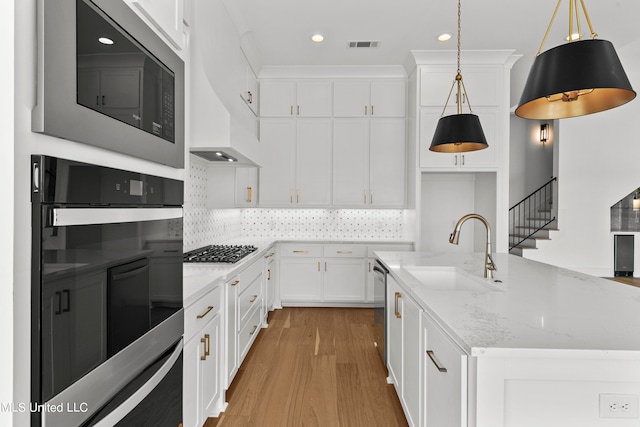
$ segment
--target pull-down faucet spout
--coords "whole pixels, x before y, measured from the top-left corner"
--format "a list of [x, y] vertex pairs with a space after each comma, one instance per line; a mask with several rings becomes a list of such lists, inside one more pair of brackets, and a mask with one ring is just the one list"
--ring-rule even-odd
[[497, 268], [492, 259], [491, 252], [490, 226], [487, 220], [480, 215], [471, 213], [473, 214], [468, 214], [460, 218], [456, 224], [454, 229], [449, 238], [449, 242], [456, 245], [458, 244], [460, 231], [462, 224], [469, 219], [477, 219], [484, 224], [486, 231], [485, 265], [484, 266], [484, 278], [493, 278], [493, 271], [497, 271]]

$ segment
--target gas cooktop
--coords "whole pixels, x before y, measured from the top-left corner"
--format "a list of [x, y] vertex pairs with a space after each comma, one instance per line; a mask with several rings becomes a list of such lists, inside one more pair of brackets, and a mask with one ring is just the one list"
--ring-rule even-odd
[[184, 253], [183, 260], [186, 263], [235, 263], [258, 249], [254, 246], [246, 245], [210, 245], [190, 251]]

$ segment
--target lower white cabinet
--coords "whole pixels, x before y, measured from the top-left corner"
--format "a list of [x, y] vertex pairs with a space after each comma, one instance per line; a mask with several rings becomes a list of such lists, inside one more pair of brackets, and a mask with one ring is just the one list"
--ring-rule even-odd
[[424, 426], [467, 426], [467, 365], [468, 357], [441, 329], [427, 314], [422, 314], [423, 338], [425, 350], [422, 359], [423, 364], [424, 396]]
[[185, 334], [183, 380], [183, 415], [185, 427], [201, 427], [208, 417], [217, 417], [223, 408], [222, 395], [221, 371], [223, 358], [221, 350], [221, 320], [222, 286], [218, 283], [214, 288], [201, 298], [185, 309]]
[[[225, 337], [226, 349], [225, 390], [229, 387], [235, 376], [249, 348], [257, 336], [262, 323], [263, 315], [263, 272], [264, 264], [261, 257], [225, 284], [226, 300], [226, 310], [225, 314], [226, 320]], [[247, 333], [248, 327], [251, 333]], [[255, 325], [255, 329], [251, 329]]]
[[[421, 336], [421, 316], [422, 311], [415, 301], [405, 293], [391, 276], [387, 276], [387, 325], [388, 331], [387, 348], [389, 379], [394, 385], [408, 422], [410, 426], [418, 426], [420, 422], [420, 416], [422, 403], [421, 358], [422, 341]], [[436, 426], [450, 426], [446, 424], [432, 424]]]
[[365, 259], [361, 258], [326, 258], [324, 262], [323, 283], [323, 301], [335, 301], [346, 302], [350, 301], [357, 302], [363, 302], [365, 299], [365, 289], [363, 281], [363, 273], [365, 270]]

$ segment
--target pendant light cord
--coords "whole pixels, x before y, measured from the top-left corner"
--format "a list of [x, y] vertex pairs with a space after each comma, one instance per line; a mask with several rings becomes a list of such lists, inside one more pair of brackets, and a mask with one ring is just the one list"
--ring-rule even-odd
[[461, 76], [461, 0], [458, 0], [457, 5], [457, 9], [458, 13], [457, 18], [457, 74]]

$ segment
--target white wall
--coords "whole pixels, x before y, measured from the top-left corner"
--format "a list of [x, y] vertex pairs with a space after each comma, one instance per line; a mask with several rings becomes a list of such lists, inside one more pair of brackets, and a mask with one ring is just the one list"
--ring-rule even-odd
[[[510, 117], [510, 167], [509, 190], [509, 207], [513, 206], [548, 181], [553, 175], [553, 166], [554, 132], [555, 126], [553, 121], [541, 121], [521, 119], [513, 114]], [[550, 127], [550, 140], [543, 144], [539, 140], [540, 123], [548, 123]]]
[[[561, 120], [559, 125], [563, 136], [558, 144], [558, 220], [559, 232], [553, 233], [552, 240], [541, 245], [537, 251], [528, 251], [527, 257], [533, 259], [599, 276], [613, 276], [613, 245], [610, 230], [610, 207], [640, 185], [640, 142], [637, 136], [637, 121], [640, 116], [640, 100], [636, 99], [625, 105], [608, 111], [581, 117]], [[617, 51], [630, 81], [635, 90], [640, 90], [640, 41]]]
[[[0, 46], [0, 57], [5, 58], [5, 66], [0, 68], [0, 90], [3, 94], [4, 101], [0, 105], [0, 140], [5, 143], [0, 158], [0, 181], [3, 185], [2, 196], [6, 205], [0, 218], [4, 224], [0, 229], [0, 268], [2, 272], [0, 286], [0, 342], [9, 343], [13, 342], [13, 306], [14, 258], [13, 253], [14, 229], [10, 226], [13, 222], [14, 214], [13, 194], [14, 172], [14, 148], [12, 143], [14, 136], [14, 91], [13, 87], [14, 69], [14, 1], [5, 1], [0, 4], [0, 38], [4, 41]], [[0, 403], [6, 404], [13, 401], [14, 365], [14, 353], [4, 345], [4, 351], [0, 352], [0, 376], [2, 383], [0, 390]], [[12, 424], [12, 412], [0, 412], [0, 425], [8, 426]]]
[[[11, 321], [5, 321], [5, 316], [12, 311], [4, 308], [4, 304], [11, 299], [9, 285], [3, 280], [0, 290], [2, 294], [0, 312], [3, 334], [9, 335], [4, 342], [13, 342], [13, 370], [10, 361], [5, 362], [7, 350], [2, 352], [2, 370], [10, 369], [2, 378], [1, 393], [6, 393], [12, 374], [14, 379], [13, 394], [9, 401], [28, 404], [30, 396], [30, 368], [29, 364], [30, 346], [30, 272], [31, 251], [30, 238], [31, 234], [30, 209], [30, 154], [44, 154], [125, 169], [177, 179], [184, 179], [184, 170], [171, 168], [87, 145], [59, 139], [31, 132], [31, 111], [35, 101], [36, 37], [36, 0], [15, 0], [15, 51], [20, 53], [15, 58], [15, 80], [3, 75], [9, 71], [3, 69], [2, 87], [5, 99], [12, 99], [6, 95], [15, 89], [15, 134], [2, 138], [3, 144], [0, 169], [4, 184], [9, 185], [13, 182], [14, 199], [13, 292], [13, 334], [11, 334]], [[5, 0], [0, 7], [0, 16], [4, 25], [0, 25], [0, 33], [4, 36], [1, 50], [4, 58], [11, 58], [11, 38], [13, 25], [11, 7]], [[29, 413], [15, 413], [13, 422], [2, 422], [7, 415], [0, 413], [0, 425], [29, 426]], [[4, 123], [8, 116], [0, 114], [3, 125], [0, 132], [4, 135], [11, 126]], [[6, 242], [4, 234], [0, 239], [0, 252], [4, 254]], [[5, 175], [15, 168], [15, 181]], [[1, 227], [3, 233], [11, 232], [10, 227]], [[2, 255], [3, 266], [8, 258]], [[13, 149], [5, 147], [13, 142]], [[12, 271], [3, 267], [3, 279], [5, 271]], [[4, 398], [0, 398], [0, 402], [5, 403]]]

